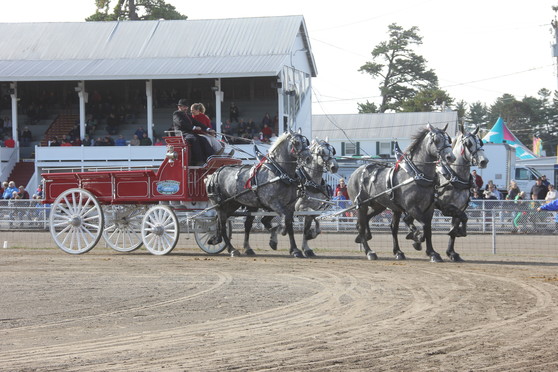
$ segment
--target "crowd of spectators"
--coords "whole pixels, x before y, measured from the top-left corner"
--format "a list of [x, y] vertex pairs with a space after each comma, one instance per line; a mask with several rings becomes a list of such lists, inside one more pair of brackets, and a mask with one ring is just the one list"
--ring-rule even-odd
[[[6, 200], [25, 199], [31, 199], [29, 194], [25, 187], [26, 186], [21, 185], [17, 187], [14, 181], [4, 181], [0, 186], [0, 199]], [[33, 199], [37, 199], [42, 198], [42, 185], [41, 188], [41, 193], [39, 197], [37, 194], [33, 194]]]

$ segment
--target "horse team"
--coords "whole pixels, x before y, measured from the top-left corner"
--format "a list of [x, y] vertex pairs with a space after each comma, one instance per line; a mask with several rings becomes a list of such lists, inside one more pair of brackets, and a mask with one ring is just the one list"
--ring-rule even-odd
[[[393, 218], [390, 224], [393, 242], [393, 253], [396, 259], [406, 259], [398, 241], [398, 230], [401, 217], [410, 230], [406, 238], [412, 240], [415, 249], [422, 250], [422, 243], [426, 242], [426, 254], [432, 262], [442, 262], [442, 257], [433, 249], [431, 224], [434, 209], [439, 209], [443, 215], [453, 217], [446, 254], [453, 261], [463, 261], [454, 250], [455, 237], [466, 236], [467, 217], [464, 211], [468, 205], [471, 185], [470, 166], [486, 167], [488, 163], [478, 134], [478, 127], [472, 132], [465, 133], [462, 128], [453, 142], [446, 132], [447, 126], [441, 129], [428, 124], [413, 136], [411, 145], [403, 153], [396, 144], [395, 152], [397, 160], [395, 165], [373, 162], [360, 166], [351, 176], [348, 182], [348, 192], [354, 208], [357, 212], [357, 235], [355, 242], [360, 244], [369, 260], [376, 260], [377, 256], [367, 243], [372, 237], [369, 225], [370, 219], [388, 208], [392, 211]], [[324, 172], [336, 173], [338, 169], [334, 148], [324, 140], [315, 140], [310, 143], [301, 133], [287, 132], [278, 138], [265, 156], [260, 154], [258, 163], [253, 165], [224, 166], [206, 179], [207, 194], [217, 213], [218, 223], [216, 234], [210, 240], [209, 244], [217, 244], [224, 241], [231, 256], [237, 256], [241, 253], [232, 245], [227, 222], [229, 217], [239, 214], [240, 209], [245, 216], [244, 254], [249, 255], [255, 254], [249, 243], [249, 238], [256, 211], [276, 212], [281, 221], [279, 225], [272, 225], [273, 215], [265, 215], [260, 221], [270, 234], [269, 246], [276, 250], [278, 232], [289, 237], [291, 255], [299, 258], [316, 256], [307, 243], [319, 234], [319, 219], [314, 215], [305, 215], [302, 250], [298, 249], [294, 236], [293, 223], [295, 211], [319, 211], [327, 206], [328, 195], [323, 177]], [[423, 225], [422, 232], [414, 224], [415, 219]]]

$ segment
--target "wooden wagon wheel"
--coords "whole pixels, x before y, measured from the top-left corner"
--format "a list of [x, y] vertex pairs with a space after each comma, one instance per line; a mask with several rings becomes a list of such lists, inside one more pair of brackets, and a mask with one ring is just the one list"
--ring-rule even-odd
[[[224, 241], [222, 241], [216, 245], [212, 245], [208, 243], [209, 239], [214, 236], [217, 230], [217, 225], [218, 223], [217, 216], [210, 218], [198, 218], [194, 219], [194, 234], [195, 240], [199, 247], [205, 252], [209, 254], [219, 254], [225, 249], [226, 245]], [[232, 224], [230, 220], [228, 220], [226, 225], [227, 233], [230, 240], [232, 234]]]
[[102, 234], [104, 221], [104, 217], [102, 209], [96, 197], [90, 192], [84, 189], [74, 188], [65, 191], [58, 196], [52, 205], [50, 217], [50, 232], [55, 242], [59, 248], [68, 253], [73, 254], [81, 254], [89, 251], [97, 244]]
[[104, 207], [105, 227], [103, 230], [103, 237], [108, 246], [117, 251], [122, 252], [131, 252], [141, 247], [143, 243], [141, 233], [142, 220], [146, 207], [142, 205], [112, 205]]
[[155, 255], [165, 255], [172, 251], [178, 242], [179, 234], [179, 226], [177, 217], [172, 208], [164, 205], [153, 205], [146, 213], [142, 220], [141, 233], [143, 243], [148, 251]]

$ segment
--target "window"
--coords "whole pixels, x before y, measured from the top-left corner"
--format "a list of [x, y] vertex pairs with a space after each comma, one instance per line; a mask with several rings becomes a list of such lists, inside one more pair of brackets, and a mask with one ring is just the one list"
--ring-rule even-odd
[[394, 155], [394, 150], [393, 152], [394, 146], [394, 142], [378, 142], [380, 141], [376, 142], [376, 154], [380, 156], [382, 155], [386, 156], [385, 155], [389, 156]]
[[342, 142], [342, 156], [351, 156], [356, 155], [356, 156], [360, 155], [360, 143], [358, 142]]

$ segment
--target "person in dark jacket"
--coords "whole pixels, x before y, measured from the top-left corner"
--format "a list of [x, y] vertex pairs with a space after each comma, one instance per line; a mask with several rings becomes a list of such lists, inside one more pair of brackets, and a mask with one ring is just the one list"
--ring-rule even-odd
[[182, 131], [186, 140], [190, 146], [190, 153], [191, 157], [190, 164], [196, 166], [203, 165], [208, 157], [214, 153], [213, 149], [211, 147], [200, 135], [194, 132], [202, 130], [209, 133], [210, 129], [197, 122], [188, 111], [189, 108], [187, 100], [181, 98], [178, 103], [178, 109], [173, 114], [173, 125], [175, 129]]
[[542, 178], [538, 178], [535, 185], [532, 186], [531, 191], [531, 199], [536, 200], [544, 200], [548, 191], [547, 185], [546, 187], [543, 183], [543, 182]]

